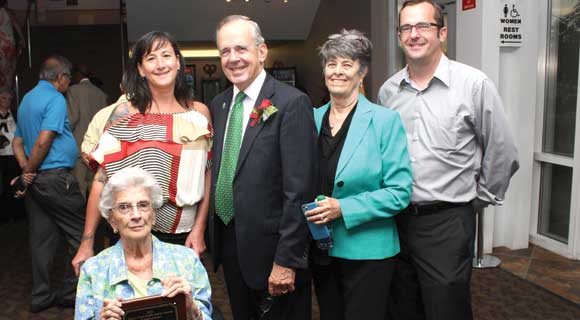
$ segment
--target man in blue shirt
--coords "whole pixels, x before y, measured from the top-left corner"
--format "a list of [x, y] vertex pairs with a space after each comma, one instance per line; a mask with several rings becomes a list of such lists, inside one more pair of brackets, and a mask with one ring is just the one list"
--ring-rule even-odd
[[30, 247], [32, 259], [32, 295], [30, 311], [34, 313], [39, 312], [56, 304], [63, 306], [74, 306], [77, 279], [72, 271], [72, 266], [68, 263], [62, 289], [57, 293], [50, 289], [50, 263], [57, 249], [61, 235], [65, 239], [70, 247], [68, 261], [72, 259], [71, 253], [77, 252], [81, 239], [84, 225], [84, 200], [79, 190], [78, 184], [71, 172], [77, 157], [77, 147], [69, 124], [66, 101], [62, 93], [66, 92], [70, 83], [70, 63], [65, 57], [54, 55], [45, 60], [39, 70], [40, 83], [25, 95], [18, 110], [18, 123], [13, 142], [14, 154], [23, 172], [21, 178], [26, 189], [21, 192], [17, 192], [17, 196], [24, 196], [30, 231]]

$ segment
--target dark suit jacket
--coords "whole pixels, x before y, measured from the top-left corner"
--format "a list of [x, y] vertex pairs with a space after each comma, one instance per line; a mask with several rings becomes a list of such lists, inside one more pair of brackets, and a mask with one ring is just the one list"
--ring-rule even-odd
[[[311, 102], [305, 94], [267, 75], [255, 106], [259, 106], [264, 99], [269, 99], [278, 111], [264, 122], [260, 122], [253, 127], [248, 123], [243, 138], [233, 183], [234, 201], [234, 217], [239, 265], [245, 281], [249, 287], [258, 290], [267, 288], [267, 281], [274, 262], [282, 266], [298, 269], [306, 269], [308, 259], [309, 231], [300, 206], [305, 203], [312, 202], [315, 196], [317, 174], [316, 153], [316, 133]], [[213, 158], [209, 227], [214, 264], [216, 268], [220, 265], [223, 243], [221, 222], [215, 213], [215, 197], [216, 183], [219, 172], [226, 125], [234, 88], [231, 87], [214, 98], [210, 105], [214, 127]], [[301, 282], [300, 276], [301, 272], [297, 270], [297, 283]]]

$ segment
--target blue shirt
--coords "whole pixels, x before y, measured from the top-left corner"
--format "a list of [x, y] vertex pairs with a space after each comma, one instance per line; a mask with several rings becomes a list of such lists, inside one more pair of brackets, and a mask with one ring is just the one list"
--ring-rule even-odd
[[[121, 239], [115, 245], [103, 251], [98, 255], [87, 260], [81, 268], [77, 289], [75, 309], [75, 319], [98, 319], [100, 311], [103, 305], [103, 299], [113, 299], [120, 296], [123, 300], [135, 298], [135, 292], [128, 280], [128, 270], [126, 264]], [[204, 320], [211, 320], [212, 307], [210, 302], [211, 290], [207, 273], [195, 252], [187, 247], [165, 243], [159, 240], [153, 236], [153, 276], [147, 285], [147, 293], [151, 296], [161, 294], [163, 288], [160, 280], [169, 276], [179, 276], [185, 278], [190, 284], [194, 301], [202, 313]]]
[[38, 84], [30, 91], [25, 95], [18, 110], [18, 118], [15, 136], [23, 138], [24, 150], [28, 158], [41, 130], [48, 130], [57, 132], [49, 151], [39, 168], [41, 170], [60, 168], [73, 168], [77, 157], [77, 148], [75, 140], [73, 136], [67, 115], [67, 107], [65, 97], [49, 82], [41, 79]]

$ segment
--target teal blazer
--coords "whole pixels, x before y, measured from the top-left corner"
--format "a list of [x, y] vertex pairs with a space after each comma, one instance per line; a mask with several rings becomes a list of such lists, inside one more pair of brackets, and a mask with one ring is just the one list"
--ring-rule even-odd
[[[358, 104], [352, 119], [337, 166], [334, 190], [331, 196], [339, 201], [343, 218], [332, 221], [334, 246], [329, 252], [330, 256], [353, 260], [385, 259], [396, 255], [400, 250], [398, 235], [394, 216], [409, 205], [412, 186], [412, 176], [407, 146], [406, 134], [399, 114], [386, 108], [371, 103], [363, 95], [359, 95]], [[314, 111], [316, 125], [319, 134], [324, 115], [330, 107], [329, 103]]]

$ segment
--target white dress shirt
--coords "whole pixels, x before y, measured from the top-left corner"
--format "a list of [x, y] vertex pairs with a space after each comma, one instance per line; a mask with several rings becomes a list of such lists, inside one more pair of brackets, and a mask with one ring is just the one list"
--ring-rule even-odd
[[[243, 118], [242, 133], [241, 137], [242, 141], [252, 111], [258, 98], [260, 92], [266, 78], [266, 72], [262, 68], [262, 70], [253, 82], [243, 91], [246, 96], [243, 101]], [[227, 119], [224, 137], [224, 147], [227, 136], [227, 132], [229, 125], [229, 120], [231, 115], [231, 109], [235, 102], [235, 98], [240, 91], [234, 84], [233, 89], [233, 93], [232, 100], [229, 107], [230, 108], [230, 112], [228, 112], [228, 119]], [[241, 141], [240, 144], [241, 147]]]

